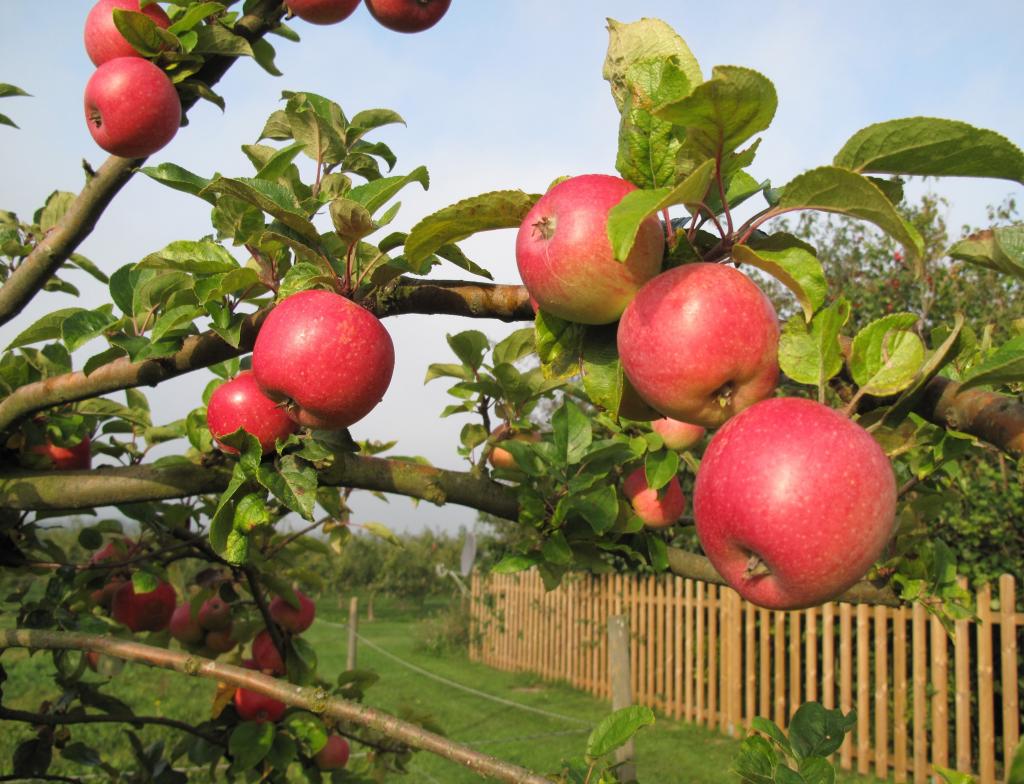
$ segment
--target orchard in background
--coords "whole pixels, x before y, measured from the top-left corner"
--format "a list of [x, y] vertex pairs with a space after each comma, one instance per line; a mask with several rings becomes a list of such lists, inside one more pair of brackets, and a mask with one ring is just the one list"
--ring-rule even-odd
[[[15, 753], [12, 775], [29, 777], [105, 764], [105, 752], [73, 740], [88, 707], [132, 726], [159, 722], [107, 697], [86, 669], [105, 673], [111, 660], [137, 661], [219, 681], [210, 719], [172, 723], [182, 742], [135, 753], [142, 776], [182, 782], [196, 765], [254, 781], [287, 781], [290, 768], [309, 780], [368, 781], [403, 769], [413, 749], [431, 750], [503, 781], [616, 781], [608, 753], [654, 718], [647, 709], [626, 709], [596, 727], [583, 754], [556, 771], [533, 773], [357, 703], [374, 678], [355, 670], [326, 683], [304, 634], [317, 615], [305, 548], [338, 556], [352, 539], [348, 495], [360, 489], [470, 507], [516, 524], [515, 548], [492, 568], [505, 573], [536, 567], [550, 588], [572, 570], [709, 573], [766, 607], [800, 607], [851, 596], [882, 603], [921, 602], [946, 623], [971, 614], [948, 548], [928, 530], [942, 512], [942, 484], [982, 449], [1017, 460], [1024, 445], [1024, 410], [1014, 396], [1024, 378], [1024, 337], [993, 332], [958, 313], [889, 312], [862, 319], [846, 285], [831, 283], [816, 248], [777, 219], [817, 211], [865, 220], [886, 237], [910, 281], [948, 274], [948, 258], [1024, 277], [1024, 225], [998, 225], [963, 238], [937, 260], [903, 201], [904, 176], [973, 176], [1024, 182], [1024, 153], [1001, 135], [959, 121], [916, 117], [879, 123], [856, 132], [831, 161], [778, 186], [747, 173], [778, 104], [772, 81], [750, 67], [718, 66], [707, 79], [682, 37], [659, 20], [610, 24], [605, 75], [620, 113], [617, 175], [562, 171], [546, 195], [522, 192], [503, 183], [423, 217], [408, 233], [389, 230], [403, 188], [430, 185], [425, 167], [402, 168], [374, 131], [403, 119], [391, 109], [345, 110], [328, 96], [290, 91], [245, 150], [252, 171], [212, 174], [141, 160], [167, 143], [196, 99], [224, 102], [212, 88], [245, 55], [274, 74], [270, 31], [295, 39], [285, 15], [319, 24], [342, 22], [355, 9], [352, 0], [275, 2], [154, 4], [100, 0], [83, 33], [97, 70], [86, 95], [86, 119], [97, 142], [113, 154], [79, 195], [56, 192], [30, 219], [0, 212], [0, 320], [11, 321], [34, 296], [71, 287], [59, 274], [73, 265], [109, 286], [110, 302], [55, 311], [24, 327], [0, 359], [2, 458], [0, 477], [0, 552], [18, 588], [7, 600], [13, 625], [0, 630], [0, 647], [53, 651], [54, 696], [31, 713], [0, 707], [0, 717], [34, 728]], [[532, 323], [493, 345], [476, 329], [447, 337], [456, 360], [431, 364], [426, 380], [446, 379], [453, 401], [440, 415], [467, 417], [458, 445], [468, 470], [441, 470], [414, 458], [387, 455], [394, 441], [353, 441], [347, 429], [388, 395], [395, 353], [385, 318], [402, 313], [440, 313]], [[210, 205], [211, 224], [118, 270], [106, 270], [75, 250], [126, 181], [138, 173]], [[515, 250], [524, 284], [498, 284], [457, 245], [479, 231], [517, 228]], [[142, 388], [206, 367], [217, 375], [181, 422], [155, 422]], [[441, 0], [365, 0], [374, 18], [397, 32], [421, 32], [441, 21], [450, 4]], [[136, 523], [129, 540], [120, 521], [103, 520], [82, 529], [75, 553], [45, 536], [45, 520], [113, 505]], [[763, 744], [751, 744], [738, 770], [789, 765]], [[172, 441], [179, 455], [148, 461], [148, 450]], [[71, 354], [97, 339], [103, 349], [81, 362]], [[277, 524], [292, 512], [307, 521], [298, 532]], [[456, 281], [429, 278], [434, 267], [460, 272]], [[851, 717], [830, 716], [842, 739]], [[788, 291], [779, 309], [764, 292]]]

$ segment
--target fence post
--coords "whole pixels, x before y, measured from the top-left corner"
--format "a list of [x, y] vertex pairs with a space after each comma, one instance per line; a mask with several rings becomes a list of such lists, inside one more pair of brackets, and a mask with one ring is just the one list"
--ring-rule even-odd
[[[629, 615], [615, 615], [608, 618], [609, 669], [613, 711], [628, 707], [633, 704], [630, 670]], [[620, 780], [625, 783], [636, 781], [636, 769], [634, 760], [635, 742], [631, 739], [616, 751], [616, 762], [620, 764], [617, 769]]]
[[357, 655], [358, 604], [358, 597], [354, 595], [350, 598], [348, 622], [347, 661], [346, 669], [350, 671], [356, 669]]

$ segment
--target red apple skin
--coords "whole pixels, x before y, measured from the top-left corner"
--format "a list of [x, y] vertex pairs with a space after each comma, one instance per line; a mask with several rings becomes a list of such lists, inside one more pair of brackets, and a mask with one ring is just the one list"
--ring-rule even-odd
[[115, 539], [110, 541], [98, 550], [90, 557], [89, 564], [94, 566], [112, 562], [116, 563], [127, 560], [130, 554], [135, 550], [137, 545], [134, 541], [127, 537], [123, 539]]
[[345, 767], [350, 756], [350, 748], [347, 740], [337, 734], [333, 734], [328, 737], [326, 745], [314, 756], [314, 762], [320, 770], [333, 770]]
[[176, 596], [173, 588], [168, 582], [159, 582], [156, 588], [148, 593], [135, 593], [133, 584], [129, 579], [114, 595], [111, 605], [112, 618], [135, 632], [146, 631], [159, 631], [167, 627], [174, 612], [176, 603]]
[[377, 22], [391, 30], [403, 33], [414, 33], [421, 32], [435, 25], [449, 9], [451, 0], [365, 0], [368, 9]]
[[200, 627], [208, 631], [220, 631], [230, 628], [232, 621], [232, 614], [230, 605], [223, 601], [220, 597], [215, 595], [204, 601], [197, 614], [197, 620]]
[[555, 185], [534, 205], [521, 224], [516, 240], [516, 255], [519, 272], [528, 291], [544, 311], [564, 319], [585, 324], [607, 324], [616, 321], [641, 287], [660, 272], [664, 250], [664, 236], [658, 219], [652, 215], [642, 223], [632, 250], [624, 263], [616, 262], [607, 233], [608, 211], [636, 188], [626, 180], [608, 175], [592, 174], [574, 177]]
[[652, 430], [660, 435], [666, 447], [676, 451], [681, 451], [689, 449], [701, 441], [704, 437], [706, 432], [705, 428], [665, 417], [651, 422]]
[[394, 347], [389, 334], [378, 319], [362, 307], [335, 293], [321, 290], [307, 290], [287, 297], [271, 311], [259, 332], [253, 350], [253, 372], [260, 387], [272, 400], [289, 401], [288, 414], [301, 426], [327, 430], [345, 428], [363, 418], [380, 402], [390, 383], [394, 367]]
[[159, 5], [152, 4], [141, 10], [139, 0], [99, 0], [89, 12], [84, 27], [84, 42], [86, 51], [95, 66], [99, 66], [108, 61], [120, 57], [142, 57], [121, 34], [113, 21], [113, 9], [120, 9], [144, 13], [160, 27], [166, 29], [170, 26], [170, 19]]
[[36, 455], [40, 455], [51, 470], [63, 471], [74, 470], [89, 470], [91, 466], [91, 441], [89, 436], [84, 436], [79, 444], [69, 447], [58, 446], [48, 441], [43, 444], [38, 444], [29, 448], [29, 451]]
[[778, 318], [770, 301], [746, 275], [724, 264], [696, 263], [669, 269], [646, 284], [624, 312], [618, 328], [617, 341], [624, 372], [643, 400], [667, 417], [709, 428], [716, 428], [734, 414], [773, 394], [779, 375], [777, 355], [779, 335]]
[[208, 649], [216, 654], [221, 654], [229, 652], [237, 645], [237, 641], [232, 637], [232, 630], [230, 626], [227, 629], [208, 632], [205, 636], [204, 644]]
[[[894, 531], [897, 492], [892, 466], [882, 449], [864, 429], [841, 414], [817, 402], [794, 398], [776, 398], [755, 404], [729, 421], [712, 439], [702, 459], [694, 491], [695, 528], [706, 555], [725, 580], [746, 599], [762, 607], [784, 610], [815, 606], [836, 597], [858, 581], [881, 556]], [[755, 554], [769, 573], [749, 576], [746, 571]]]
[[[495, 445], [488, 456], [488, 460], [493, 468], [510, 470], [517, 469], [518, 465], [510, 451]], [[507, 425], [503, 424], [493, 430], [491, 435], [496, 437], [499, 442], [503, 440], [516, 440], [526, 442], [539, 442], [541, 438], [540, 434], [536, 432], [507, 435], [509, 429]]]
[[286, 4], [293, 14], [307, 22], [320, 25], [328, 25], [341, 22], [353, 13], [360, 3], [360, 0], [287, 0]]
[[186, 603], [175, 608], [169, 622], [169, 631], [172, 637], [183, 643], [195, 645], [203, 641], [204, 637], [204, 630], [192, 615], [190, 604]]
[[623, 492], [630, 501], [635, 513], [650, 528], [664, 528], [673, 525], [683, 514], [686, 508], [687, 500], [682, 491], [677, 477], [673, 477], [659, 492], [648, 485], [644, 468], [640, 467], [629, 474], [623, 485]]
[[93, 651], [85, 651], [84, 657], [87, 667], [95, 673], [99, 672], [100, 653]]
[[85, 115], [90, 133], [100, 147], [113, 155], [128, 158], [143, 158], [157, 152], [173, 139], [180, 125], [182, 111], [179, 97], [175, 88], [163, 70], [148, 61], [138, 57], [120, 57], [106, 62], [97, 69], [87, 84], [84, 97]]
[[207, 424], [220, 449], [231, 454], [238, 454], [238, 450], [220, 442], [221, 438], [241, 428], [258, 439], [265, 455], [274, 451], [278, 439], [284, 440], [297, 430], [297, 426], [283, 407], [264, 394], [251, 371], [245, 371], [218, 387], [211, 396], [207, 409]]
[[237, 688], [233, 700], [237, 712], [242, 720], [263, 722], [265, 721], [276, 722], [281, 719], [287, 707], [284, 703], [262, 694], [241, 688]]
[[90, 598], [93, 603], [107, 610], [110, 610], [114, 596], [124, 583], [124, 578], [118, 577], [110, 579], [102, 588], [94, 591], [90, 594]]
[[285, 630], [293, 634], [300, 634], [312, 625], [315, 615], [315, 604], [301, 591], [295, 590], [301, 608], [297, 610], [284, 599], [278, 596], [271, 601], [268, 609], [272, 619]]
[[257, 668], [262, 671], [269, 672], [274, 675], [283, 675], [286, 671], [285, 664], [268, 631], [264, 629], [257, 634], [252, 643], [252, 656]]

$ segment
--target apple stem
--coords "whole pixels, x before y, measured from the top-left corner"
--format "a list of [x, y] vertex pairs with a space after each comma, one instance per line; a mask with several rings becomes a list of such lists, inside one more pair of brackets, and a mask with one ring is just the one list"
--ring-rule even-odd
[[674, 248], [676, 243], [675, 234], [672, 228], [671, 220], [668, 208], [664, 208], [662, 211], [663, 218], [665, 226], [666, 242], [670, 250]]
[[771, 571], [767, 564], [756, 554], [751, 554], [743, 574], [744, 579], [748, 580], [771, 574]]

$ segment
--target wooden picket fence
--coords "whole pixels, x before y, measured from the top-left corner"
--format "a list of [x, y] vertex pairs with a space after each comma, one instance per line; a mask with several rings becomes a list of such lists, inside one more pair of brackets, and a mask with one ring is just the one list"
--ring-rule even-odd
[[628, 614], [631, 628], [631, 671], [634, 700], [676, 719], [716, 727], [730, 735], [743, 735], [755, 716], [769, 717], [783, 727], [791, 713], [804, 701], [818, 701], [828, 708], [857, 709], [857, 724], [836, 756], [842, 767], [898, 781], [928, 782], [935, 765], [975, 774], [982, 784], [995, 784], [1007, 769], [1020, 736], [1020, 663], [1024, 614], [1016, 612], [1016, 582], [1010, 574], [1000, 577], [995, 611], [991, 585], [978, 590], [976, 620], [957, 622], [953, 637], [918, 604], [909, 609], [839, 603], [796, 612], [770, 612], [745, 602], [731, 589], [673, 576], [573, 575], [556, 590], [546, 591], [536, 570], [516, 575], [473, 576], [471, 658], [502, 670], [528, 671], [610, 699], [606, 622], [610, 615]]

